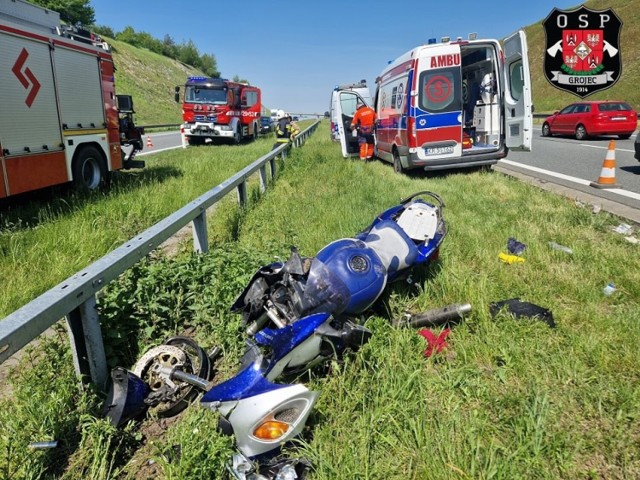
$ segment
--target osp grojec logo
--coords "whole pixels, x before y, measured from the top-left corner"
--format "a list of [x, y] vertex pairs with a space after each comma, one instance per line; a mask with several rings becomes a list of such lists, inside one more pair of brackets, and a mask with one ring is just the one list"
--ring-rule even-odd
[[544, 57], [544, 70], [547, 80], [555, 87], [572, 93], [583, 98], [596, 92], [613, 86], [620, 77], [622, 70], [620, 47], [620, 35], [622, 22], [612, 9], [595, 11], [582, 6], [576, 10], [566, 11], [554, 9], [543, 22], [546, 38], [546, 49]]

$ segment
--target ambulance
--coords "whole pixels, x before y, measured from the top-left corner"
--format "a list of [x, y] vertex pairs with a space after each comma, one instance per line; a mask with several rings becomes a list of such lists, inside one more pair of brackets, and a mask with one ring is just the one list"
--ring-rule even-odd
[[495, 39], [478, 40], [472, 33], [469, 40], [450, 41], [444, 38], [439, 44], [432, 40], [405, 53], [389, 64], [376, 80], [375, 107], [378, 117], [376, 132], [376, 156], [384, 161], [392, 163], [396, 172], [419, 169], [428, 171], [492, 165], [505, 156], [509, 150], [530, 151], [532, 140], [532, 118], [531, 87], [525, 31], [519, 31], [504, 40], [503, 46]]

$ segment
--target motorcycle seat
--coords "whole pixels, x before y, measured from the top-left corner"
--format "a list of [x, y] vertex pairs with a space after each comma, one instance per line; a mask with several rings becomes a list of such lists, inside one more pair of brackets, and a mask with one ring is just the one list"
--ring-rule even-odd
[[420, 242], [425, 242], [433, 239], [437, 231], [438, 223], [437, 209], [427, 204], [418, 202], [414, 202], [405, 209], [398, 218], [397, 222], [400, 227], [411, 239]]
[[401, 270], [413, 265], [418, 257], [418, 249], [415, 243], [396, 222], [390, 220], [386, 220], [379, 223], [372, 228], [364, 241], [367, 246], [375, 251], [389, 273], [393, 273]]

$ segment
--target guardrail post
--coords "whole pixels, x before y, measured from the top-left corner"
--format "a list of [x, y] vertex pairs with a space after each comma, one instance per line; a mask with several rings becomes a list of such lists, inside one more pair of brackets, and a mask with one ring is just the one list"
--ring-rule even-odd
[[96, 305], [97, 304], [95, 296], [91, 296], [78, 307], [67, 314], [66, 318], [76, 373], [83, 382], [89, 377], [97, 388], [104, 391], [107, 383], [107, 364]]
[[180, 129], [181, 139], [181, 144], [183, 149], [186, 149], [188, 144], [185, 133], [184, 132], [184, 128], [182, 125]]
[[206, 210], [193, 219], [192, 224], [193, 237], [194, 247], [194, 251], [198, 253], [204, 253], [208, 252], [208, 238], [207, 231], [206, 214]]
[[247, 185], [246, 178], [244, 181], [240, 183], [237, 187], [238, 196], [238, 200], [241, 207], [241, 208], [245, 208], [247, 204]]
[[259, 170], [260, 180], [260, 189], [262, 193], [264, 193], [267, 187], [268, 182], [266, 170], [266, 165], [262, 165]]

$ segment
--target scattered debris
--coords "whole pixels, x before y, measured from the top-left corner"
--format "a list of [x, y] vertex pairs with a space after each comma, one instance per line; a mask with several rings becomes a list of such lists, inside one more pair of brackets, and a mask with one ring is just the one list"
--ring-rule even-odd
[[592, 213], [594, 214], [598, 214], [602, 209], [603, 208], [599, 205], [594, 204], [592, 207]]
[[528, 302], [523, 302], [518, 298], [513, 298], [507, 300], [496, 302], [490, 304], [490, 314], [494, 317], [504, 308], [507, 312], [511, 314], [517, 319], [525, 318], [538, 319], [544, 322], [551, 328], [555, 328], [556, 326], [553, 316], [550, 310]]
[[518, 255], [518, 256], [522, 254], [526, 248], [525, 244], [518, 241], [514, 238], [510, 237], [507, 244], [507, 248], [510, 253], [514, 255]]
[[502, 253], [499, 253], [498, 258], [503, 262], [508, 264], [519, 263], [524, 263], [525, 259], [521, 257], [516, 255], [512, 255], [504, 253], [500, 252]]
[[427, 342], [427, 347], [423, 355], [428, 358], [434, 353], [439, 353], [443, 351], [448, 345], [446, 339], [449, 334], [451, 330], [446, 327], [437, 337], [434, 333], [427, 329], [418, 330], [418, 334], [424, 337]]
[[625, 236], [624, 238], [626, 241], [635, 245], [640, 244], [640, 240], [632, 236]]
[[607, 296], [609, 296], [613, 294], [616, 290], [616, 288], [614, 284], [612, 283], [608, 283], [603, 290], [603, 293]]
[[57, 447], [58, 446], [58, 442], [59, 441], [55, 440], [53, 441], [49, 441], [35, 442], [28, 445], [32, 449], [52, 449]]
[[549, 245], [552, 249], [562, 251], [569, 254], [573, 254], [573, 250], [571, 248], [558, 244], [554, 242], [548, 242]]
[[633, 228], [632, 226], [628, 224], [623, 223], [612, 229], [614, 232], [619, 233], [625, 235], [631, 235], [633, 232]]
[[103, 408], [102, 415], [109, 418], [113, 426], [119, 427], [123, 425], [128, 421], [140, 415], [146, 411], [147, 407], [144, 401], [149, 391], [147, 384], [133, 373], [122, 367], [115, 367], [111, 372], [111, 376], [112, 382]]
[[304, 478], [311, 469], [311, 463], [305, 459], [301, 458], [288, 459], [275, 459], [268, 463], [264, 464], [253, 462], [240, 453], [233, 454], [231, 464], [226, 465], [228, 471], [236, 480], [299, 480]]

